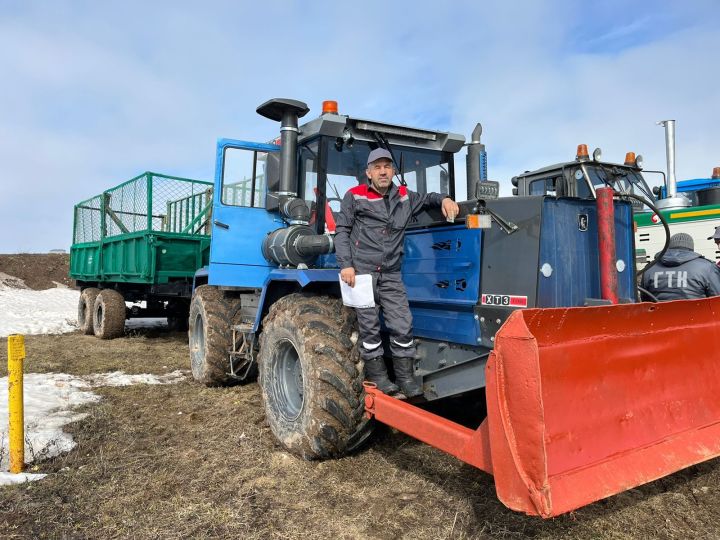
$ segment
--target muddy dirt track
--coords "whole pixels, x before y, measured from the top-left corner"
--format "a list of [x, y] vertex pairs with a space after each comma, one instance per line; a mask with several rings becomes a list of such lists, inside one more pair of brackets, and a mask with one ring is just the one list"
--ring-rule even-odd
[[[720, 460], [711, 461], [546, 522], [509, 511], [496, 498], [491, 477], [429, 447], [391, 430], [381, 430], [369, 445], [351, 457], [325, 462], [304, 462], [279, 448], [265, 423], [257, 384], [224, 388], [204, 388], [189, 379], [177, 385], [96, 388], [103, 401], [85, 407], [88, 417], [68, 426], [78, 446], [70, 453], [39, 463], [39, 471], [50, 473], [44, 480], [20, 486], [0, 487], [0, 538], [332, 538], [427, 539], [450, 538], [720, 538]], [[76, 333], [57, 336], [27, 336], [26, 372], [59, 372], [85, 374], [122, 370], [131, 373], [162, 373], [188, 368], [187, 335], [158, 329], [129, 331], [120, 340], [102, 341]], [[6, 375], [6, 339], [0, 339], [0, 376]]]

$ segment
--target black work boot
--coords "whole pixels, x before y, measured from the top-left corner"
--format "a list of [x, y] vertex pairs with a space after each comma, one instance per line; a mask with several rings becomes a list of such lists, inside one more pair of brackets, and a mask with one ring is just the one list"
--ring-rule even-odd
[[367, 381], [374, 383], [381, 392], [391, 396], [399, 392], [399, 388], [396, 384], [392, 383], [388, 377], [387, 371], [384, 359], [381, 357], [377, 357], [370, 360], [365, 360], [365, 376]]
[[393, 358], [393, 364], [395, 375], [395, 381], [400, 388], [400, 391], [408, 398], [419, 396], [424, 393], [421, 387], [417, 383], [415, 379], [413, 366], [414, 362], [414, 358]]

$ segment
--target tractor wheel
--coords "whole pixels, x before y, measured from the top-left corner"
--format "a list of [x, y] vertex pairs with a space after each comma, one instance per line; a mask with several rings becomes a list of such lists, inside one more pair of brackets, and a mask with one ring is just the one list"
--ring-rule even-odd
[[223, 292], [212, 286], [203, 285], [195, 289], [190, 307], [189, 324], [189, 343], [192, 372], [194, 379], [208, 386], [221, 386], [228, 383], [230, 379], [230, 358], [229, 353], [232, 347], [232, 326], [239, 321], [240, 300], [226, 298]]
[[258, 361], [260, 374], [259, 378], [268, 422], [274, 434], [286, 449], [307, 459], [319, 459], [342, 456], [359, 447], [372, 433], [374, 425], [364, 417], [363, 368], [356, 345], [350, 337], [355, 321], [353, 311], [345, 308], [339, 300], [327, 297], [293, 294], [275, 302], [263, 323]]
[[126, 306], [122, 294], [112, 289], [102, 289], [95, 299], [93, 313], [93, 323], [95, 336], [102, 339], [114, 339], [123, 335], [125, 326], [126, 314]]
[[81, 332], [86, 335], [94, 335], [93, 324], [94, 302], [100, 290], [96, 288], [85, 288], [80, 295], [78, 305], [78, 326]]

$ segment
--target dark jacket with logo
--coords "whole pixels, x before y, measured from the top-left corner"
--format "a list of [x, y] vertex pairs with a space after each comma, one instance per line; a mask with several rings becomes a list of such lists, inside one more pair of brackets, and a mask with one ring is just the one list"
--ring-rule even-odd
[[683, 299], [695, 299], [720, 295], [720, 268], [700, 255], [688, 249], [668, 249], [659, 262], [646, 271], [643, 277], [643, 287], [653, 294], [661, 301]]
[[404, 250], [404, 235], [411, 218], [427, 207], [439, 207], [447, 196], [437, 193], [419, 194], [408, 189], [404, 186], [391, 185], [384, 197], [369, 184], [362, 184], [350, 189], [344, 196], [339, 214], [336, 215], [336, 233], [335, 237], [336, 257], [341, 269], [352, 267], [359, 273], [400, 271]]

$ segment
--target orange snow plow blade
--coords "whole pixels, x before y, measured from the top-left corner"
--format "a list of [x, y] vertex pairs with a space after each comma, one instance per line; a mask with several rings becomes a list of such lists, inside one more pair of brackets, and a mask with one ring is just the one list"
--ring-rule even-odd
[[514, 311], [499, 331], [487, 367], [488, 426], [492, 467], [498, 496], [505, 505], [516, 510], [547, 517], [561, 514], [720, 455], [720, 298], [697, 300], [559, 309], [534, 309]]

